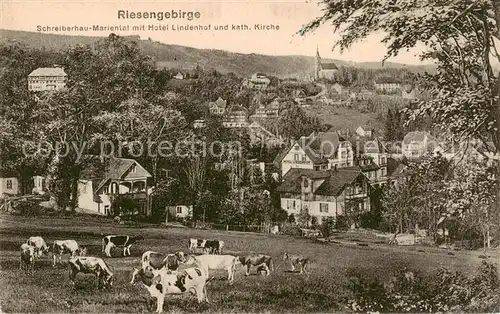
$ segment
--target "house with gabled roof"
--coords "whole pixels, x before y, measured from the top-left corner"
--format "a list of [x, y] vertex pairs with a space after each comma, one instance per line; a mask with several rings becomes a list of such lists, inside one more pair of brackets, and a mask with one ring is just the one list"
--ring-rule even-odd
[[401, 82], [395, 78], [387, 76], [383, 77], [379, 77], [374, 81], [374, 85], [377, 90], [388, 92], [392, 92], [396, 91], [401, 90]]
[[216, 100], [217, 101], [209, 102], [209, 105], [208, 105], [210, 113], [214, 115], [223, 115], [226, 113], [227, 105], [227, 100], [225, 100], [220, 97]]
[[150, 206], [150, 196], [152, 192], [152, 188], [149, 184], [149, 180], [152, 176], [143, 166], [133, 159], [112, 157], [110, 158], [102, 158], [94, 156], [87, 167], [82, 172], [78, 187], [78, 207], [87, 212], [104, 215], [121, 215], [120, 209], [112, 208], [115, 201], [126, 198], [127, 199], [134, 200], [140, 205], [133, 214], [143, 214], [149, 216], [151, 215]]
[[349, 167], [351, 168], [325, 170], [321, 171], [308, 169], [293, 168], [284, 175], [283, 181], [277, 190], [280, 194], [281, 204], [281, 208], [286, 211], [290, 215], [296, 216], [302, 213], [306, 213], [316, 218], [320, 224], [323, 217], [335, 217], [352, 213], [354, 211], [361, 213], [366, 212], [370, 210], [370, 186], [369, 181], [357, 167]]
[[16, 174], [13, 172], [2, 170], [0, 170], [0, 199], [4, 198], [7, 196], [11, 196], [18, 195], [20, 192], [19, 180]]
[[28, 91], [38, 91], [59, 90], [63, 89], [66, 85], [67, 75], [62, 67], [55, 66], [50, 68], [38, 68], [31, 72], [28, 76]]
[[334, 168], [342, 168], [354, 166], [354, 156], [352, 143], [335, 131], [313, 133], [308, 137], [303, 137], [296, 141], [283, 153], [278, 156], [282, 160], [277, 160], [281, 165], [282, 177], [292, 168], [296, 168], [316, 170], [326, 170]]
[[412, 159], [419, 158], [426, 154], [433, 153], [440, 144], [439, 140], [426, 131], [414, 131], [406, 134], [402, 142], [402, 154], [406, 157]]
[[282, 138], [277, 136], [265, 128], [257, 122], [254, 122], [247, 126], [247, 131], [249, 135], [251, 145], [261, 145], [267, 147], [272, 147], [279, 146], [283, 144]]
[[225, 128], [243, 128], [248, 126], [249, 125], [247, 117], [247, 109], [240, 105], [233, 105], [229, 110], [222, 123]]

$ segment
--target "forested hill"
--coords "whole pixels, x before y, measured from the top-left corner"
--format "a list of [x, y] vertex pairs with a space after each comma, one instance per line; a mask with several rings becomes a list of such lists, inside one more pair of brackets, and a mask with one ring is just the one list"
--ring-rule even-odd
[[[182, 46], [165, 44], [147, 39], [142, 41], [139, 36], [131, 36], [130, 38], [137, 41], [145, 53], [155, 57], [160, 67], [183, 68], [192, 68], [197, 64], [205, 68], [213, 68], [224, 73], [232, 72], [240, 76], [248, 76], [256, 72], [262, 72], [279, 77], [296, 76], [302, 76], [306, 74], [312, 74], [314, 67], [314, 56], [275, 56], [256, 54], [252, 53], [248, 54], [234, 53], [220, 50], [208, 49], [200, 49]], [[44, 48], [50, 50], [57, 50], [80, 44], [91, 44], [103, 37], [75, 36], [49, 34], [8, 30], [0, 30], [0, 42], [10, 41], [14, 40], [20, 43], [37, 48]], [[377, 69], [382, 67], [381, 62], [373, 62], [357, 63], [325, 59], [325, 61], [334, 62], [341, 66], [351, 66], [366, 69]], [[408, 66], [403, 64], [387, 62], [383, 68], [406, 68], [412, 71], [420, 72], [432, 69], [432, 66]]]

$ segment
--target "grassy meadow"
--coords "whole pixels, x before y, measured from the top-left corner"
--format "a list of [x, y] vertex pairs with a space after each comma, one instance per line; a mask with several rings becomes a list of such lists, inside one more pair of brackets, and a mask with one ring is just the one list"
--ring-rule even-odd
[[[349, 293], [346, 287], [348, 271], [353, 268], [360, 272], [374, 274], [384, 279], [389, 278], [394, 270], [403, 267], [424, 272], [434, 271], [441, 265], [454, 270], [471, 271], [480, 263], [479, 252], [448, 251], [426, 247], [390, 247], [384, 244], [370, 244], [366, 246], [338, 244], [323, 244], [311, 239], [288, 237], [290, 236], [163, 227], [151, 225], [132, 226], [112, 224], [108, 219], [88, 217], [58, 218], [34, 218], [6, 215], [0, 215], [0, 287], [0, 298], [1, 312], [44, 313], [48, 312], [67, 313], [139, 313], [155, 311], [155, 306], [146, 289], [139, 284], [133, 285], [129, 283], [133, 267], [139, 267], [141, 254], [148, 249], [166, 253], [187, 249], [188, 239], [192, 237], [220, 239], [226, 242], [226, 254], [239, 254], [253, 252], [269, 254], [273, 257], [275, 270], [269, 277], [257, 276], [253, 268], [251, 276], [245, 278], [243, 267], [238, 267], [233, 286], [228, 285], [225, 271], [210, 272], [217, 279], [210, 282], [207, 289], [211, 304], [198, 304], [192, 295], [167, 296], [163, 312], [250, 313], [283, 312], [345, 312]], [[142, 234], [145, 240], [131, 247], [132, 256], [122, 257], [121, 249], [114, 249], [112, 258], [105, 258], [117, 277], [112, 290], [98, 291], [92, 276], [79, 274], [77, 278], [77, 289], [73, 290], [68, 277], [67, 255], [63, 257], [64, 264], [53, 268], [49, 257], [45, 256], [35, 264], [35, 275], [27, 275], [19, 270], [19, 247], [30, 236], [40, 235], [50, 244], [57, 239], [74, 239], [89, 249], [88, 255], [101, 256], [101, 234]], [[308, 256], [313, 260], [308, 274], [291, 273], [289, 265], [282, 261], [284, 251]]]

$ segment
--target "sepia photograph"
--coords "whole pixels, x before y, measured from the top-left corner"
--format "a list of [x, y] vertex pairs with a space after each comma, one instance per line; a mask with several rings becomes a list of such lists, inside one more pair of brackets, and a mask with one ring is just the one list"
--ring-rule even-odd
[[500, 313], [500, 0], [261, 0], [233, 1], [115, 0], [111, 1], [79, 0], [54, 1], [4, 0], [0, 2], [0, 313]]

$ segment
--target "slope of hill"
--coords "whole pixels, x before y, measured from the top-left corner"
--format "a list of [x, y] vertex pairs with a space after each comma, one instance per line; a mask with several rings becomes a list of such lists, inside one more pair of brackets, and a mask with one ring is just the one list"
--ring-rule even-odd
[[[176, 45], [171, 45], [149, 40], [141, 40], [139, 36], [130, 36], [129, 38], [137, 41], [142, 49], [148, 54], [155, 57], [160, 67], [192, 68], [197, 64], [206, 68], [214, 68], [223, 73], [232, 72], [241, 76], [248, 76], [256, 72], [263, 72], [280, 77], [289, 77], [300, 76], [313, 73], [314, 65], [314, 57], [304, 56], [275, 56], [256, 54], [252, 53], [248, 54], [235, 53], [212, 49], [200, 49]], [[78, 44], [91, 44], [103, 37], [75, 36], [49, 34], [10, 30], [0, 30], [0, 42], [14, 41], [34, 47], [55, 50], [65, 49]], [[338, 60], [328, 60], [324, 61], [333, 62], [338, 64], [370, 69], [382, 68], [381, 62], [373, 62], [357, 63]], [[383, 68], [407, 68], [414, 71], [425, 71], [432, 70], [434, 66], [414, 66], [387, 62]]]

